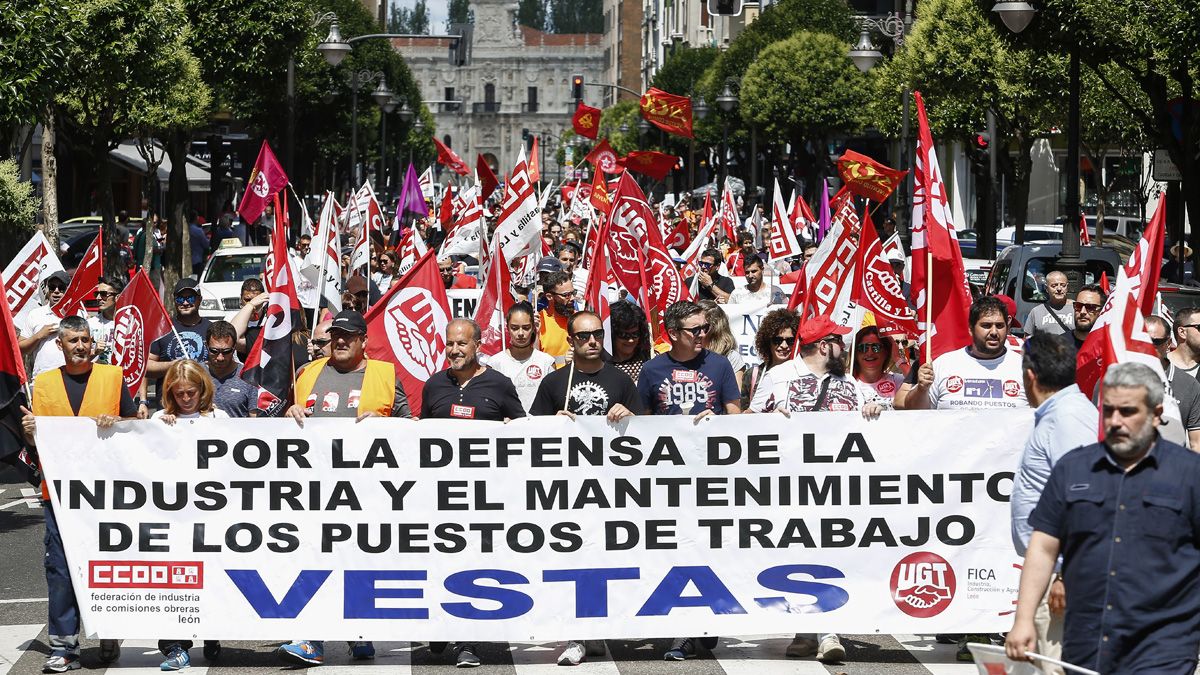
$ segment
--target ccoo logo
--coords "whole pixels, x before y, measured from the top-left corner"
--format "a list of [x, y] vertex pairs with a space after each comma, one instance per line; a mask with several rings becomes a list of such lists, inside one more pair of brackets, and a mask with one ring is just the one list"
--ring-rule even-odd
[[124, 382], [127, 387], [139, 383], [144, 372], [146, 359], [144, 351], [144, 321], [140, 311], [135, 305], [127, 305], [116, 310], [113, 317], [114, 325], [112, 342], [113, 364], [122, 368], [124, 375]]
[[890, 589], [892, 598], [898, 608], [906, 614], [916, 618], [930, 618], [943, 612], [952, 602], [956, 588], [956, 579], [952, 568], [946, 560], [937, 554], [928, 552], [916, 552], [905, 557], [897, 563], [890, 577]]

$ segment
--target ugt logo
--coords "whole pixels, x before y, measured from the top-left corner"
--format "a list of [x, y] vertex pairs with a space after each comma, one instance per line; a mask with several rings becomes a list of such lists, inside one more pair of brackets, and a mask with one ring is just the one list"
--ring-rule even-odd
[[925, 552], [916, 552], [905, 557], [895, 566], [890, 579], [890, 587], [892, 598], [898, 608], [910, 616], [917, 618], [928, 618], [938, 615], [947, 608], [952, 601], [956, 590], [956, 581], [953, 569], [945, 559], [935, 553]]

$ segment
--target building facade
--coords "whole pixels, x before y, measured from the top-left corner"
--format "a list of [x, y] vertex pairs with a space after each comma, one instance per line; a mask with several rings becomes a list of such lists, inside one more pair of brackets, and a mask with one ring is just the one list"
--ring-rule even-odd
[[[512, 167], [526, 138], [539, 137], [540, 163], [543, 179], [556, 179], [560, 170], [555, 158], [562, 132], [570, 128], [575, 105], [571, 95], [571, 77], [579, 73], [589, 82], [601, 82], [604, 60], [600, 34], [551, 34], [516, 24], [516, 3], [509, 0], [473, 0], [470, 5], [474, 18], [469, 63], [459, 67], [450, 66], [448, 41], [431, 38], [393, 40], [393, 45], [405, 59], [435, 119], [437, 137], [473, 166], [478, 153], [501, 175]], [[600, 99], [589, 89], [584, 95], [597, 103]]]
[[[602, 39], [604, 69], [602, 82], [611, 86], [603, 90], [600, 99], [604, 107], [626, 100], [636, 100], [644, 89], [642, 85], [641, 63], [642, 51], [643, 0], [603, 0], [604, 24]], [[636, 95], [624, 90], [631, 90], [640, 94]]]
[[713, 47], [725, 48], [742, 30], [759, 16], [760, 10], [758, 3], [745, 2], [741, 14], [734, 16], [709, 15], [707, 0], [643, 0], [642, 37], [642, 61], [641, 66], [643, 87], [649, 87], [657, 72], [676, 49], [686, 48]]

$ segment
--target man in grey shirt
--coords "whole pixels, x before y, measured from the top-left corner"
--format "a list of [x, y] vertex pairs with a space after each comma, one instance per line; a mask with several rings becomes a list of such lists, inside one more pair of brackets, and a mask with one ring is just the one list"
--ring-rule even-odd
[[1164, 319], [1156, 315], [1145, 317], [1146, 330], [1156, 349], [1162, 362], [1162, 366], [1167, 377], [1166, 395], [1174, 399], [1178, 404], [1180, 420], [1186, 433], [1186, 445], [1194, 451], [1200, 448], [1200, 383], [1186, 371], [1175, 366], [1168, 357], [1170, 346], [1170, 327]]
[[1023, 325], [1027, 334], [1046, 333], [1053, 335], [1064, 335], [1074, 330], [1074, 316], [1073, 307], [1066, 301], [1068, 280], [1065, 274], [1057, 270], [1048, 274], [1046, 278], [1047, 291], [1049, 296], [1047, 300], [1031, 309]]
[[243, 418], [257, 415], [257, 387], [246, 382], [240, 378], [241, 366], [236, 357], [237, 330], [231, 323], [220, 320], [211, 323], [206, 333], [206, 341], [208, 357], [206, 367], [216, 386], [213, 398], [214, 405], [233, 418]]

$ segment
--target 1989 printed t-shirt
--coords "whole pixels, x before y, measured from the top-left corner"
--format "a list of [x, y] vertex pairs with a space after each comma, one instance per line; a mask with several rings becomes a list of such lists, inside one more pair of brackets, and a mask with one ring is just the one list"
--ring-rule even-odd
[[734, 372], [728, 358], [704, 349], [696, 358], [685, 362], [679, 362], [672, 358], [669, 352], [659, 355], [644, 364], [640, 373], [637, 388], [643, 407], [648, 413], [657, 415], [676, 414], [698, 414], [708, 409], [723, 415], [726, 403], [739, 401], [740, 397]]
[[931, 407], [937, 409], [1020, 408], [1029, 407], [1023, 387], [1022, 356], [1008, 348], [1001, 356], [991, 359], [978, 359], [971, 355], [966, 347], [943, 355], [933, 360], [934, 381], [930, 391]]

